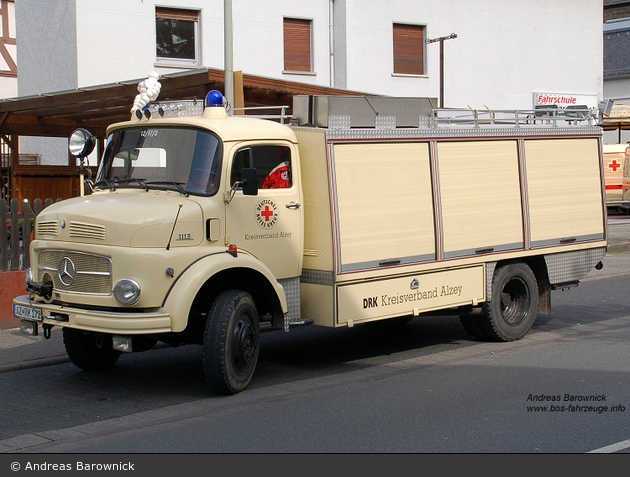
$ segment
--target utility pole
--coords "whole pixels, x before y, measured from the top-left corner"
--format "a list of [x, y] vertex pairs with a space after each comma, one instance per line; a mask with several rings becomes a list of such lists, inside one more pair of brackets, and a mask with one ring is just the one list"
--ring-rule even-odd
[[234, 106], [234, 84], [233, 61], [233, 32], [232, 9], [232, 0], [224, 0], [224, 54], [225, 88], [224, 95], [232, 111]]
[[450, 39], [454, 39], [458, 37], [455, 33], [451, 33], [450, 35], [432, 39], [427, 39], [426, 42], [428, 44], [440, 41], [440, 108], [444, 108], [444, 41]]

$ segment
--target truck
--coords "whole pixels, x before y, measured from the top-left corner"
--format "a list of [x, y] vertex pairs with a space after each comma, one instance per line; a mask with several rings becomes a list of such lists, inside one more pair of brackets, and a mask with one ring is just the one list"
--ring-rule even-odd
[[[92, 192], [47, 206], [36, 218], [25, 294], [13, 299], [13, 312], [24, 334], [49, 338], [53, 327], [61, 327], [69, 360], [86, 372], [112, 367], [122, 353], [147, 351], [157, 343], [200, 345], [205, 379], [211, 392], [227, 396], [245, 390], [252, 380], [258, 359], [261, 331], [288, 331], [299, 326], [346, 328], [375, 324], [400, 326], [417, 316], [456, 315], [472, 338], [502, 342], [522, 339], [530, 330], [538, 314], [551, 314], [551, 290], [573, 288], [592, 270], [601, 268], [607, 249], [606, 208], [602, 162], [602, 130], [595, 115], [586, 123], [548, 124], [532, 121], [534, 112], [437, 109], [430, 98], [296, 95], [291, 114], [272, 119], [233, 114], [220, 92], [213, 89], [203, 101], [153, 102], [134, 112], [129, 121], [111, 124]], [[80, 128], [69, 138], [70, 151], [81, 160], [94, 148], [95, 138]]]
[[623, 173], [626, 160], [628, 144], [603, 144], [603, 159], [606, 195], [606, 201], [608, 208], [620, 210], [626, 212], [630, 204], [627, 197], [623, 198]]
[[630, 213], [630, 150], [626, 148], [625, 156], [623, 161], [622, 174], [622, 197], [621, 195], [622, 204], [619, 208], [626, 213]]

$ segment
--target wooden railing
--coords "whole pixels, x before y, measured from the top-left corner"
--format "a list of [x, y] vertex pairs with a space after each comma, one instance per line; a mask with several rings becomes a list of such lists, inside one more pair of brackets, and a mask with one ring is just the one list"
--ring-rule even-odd
[[27, 201], [21, 202], [16, 199], [11, 199], [9, 203], [3, 197], [0, 201], [0, 271], [13, 271], [24, 270], [30, 267], [29, 247], [34, 236], [34, 225], [35, 217], [46, 207], [53, 203], [53, 199], [47, 199], [42, 203], [42, 199], [35, 199], [32, 205]]

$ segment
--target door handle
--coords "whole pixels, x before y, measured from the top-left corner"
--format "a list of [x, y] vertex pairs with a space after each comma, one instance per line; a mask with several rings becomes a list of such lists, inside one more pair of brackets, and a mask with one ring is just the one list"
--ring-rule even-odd
[[298, 209], [302, 206], [301, 205], [300, 203], [292, 202], [288, 204], [286, 204], [286, 208], [291, 209]]

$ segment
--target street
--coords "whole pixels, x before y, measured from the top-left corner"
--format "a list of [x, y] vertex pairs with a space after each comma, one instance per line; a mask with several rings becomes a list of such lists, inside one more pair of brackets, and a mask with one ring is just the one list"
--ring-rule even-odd
[[[600, 450], [628, 452], [630, 433], [630, 367], [628, 279], [623, 278], [589, 281], [567, 291], [552, 293], [553, 315], [539, 316], [531, 332], [523, 340], [511, 343], [478, 342], [464, 331], [457, 317], [418, 317], [404, 327], [387, 329], [372, 324], [336, 330], [307, 327], [284, 333], [263, 333], [259, 365], [249, 389], [232, 397], [215, 397], [204, 385], [199, 347], [164, 348], [123, 356], [111, 371], [87, 374], [60, 357], [54, 364], [1, 372], [0, 450], [11, 453], [138, 453], [155, 452], [196, 453], [357, 453], [580, 453]], [[63, 351], [58, 328], [47, 344]]]

